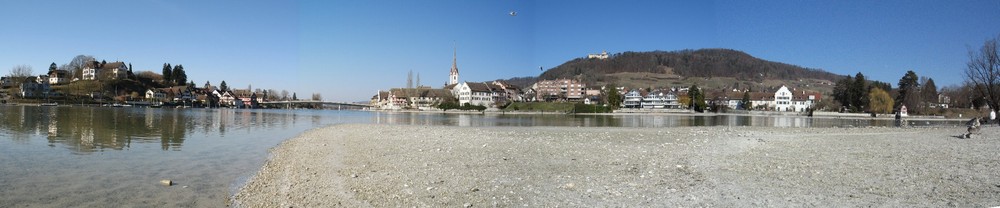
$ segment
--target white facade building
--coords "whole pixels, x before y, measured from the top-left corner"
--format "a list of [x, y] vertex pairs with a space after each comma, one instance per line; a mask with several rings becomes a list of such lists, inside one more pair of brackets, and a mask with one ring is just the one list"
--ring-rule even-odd
[[607, 59], [609, 56], [607, 52], [606, 51], [602, 51], [602, 53], [598, 54], [588, 54], [588, 59]]
[[774, 109], [777, 111], [790, 111], [792, 103], [791, 102], [792, 98], [792, 94], [791, 91], [789, 91], [787, 87], [783, 86], [782, 87], [778, 89], [775, 93], [774, 98], [775, 105]]
[[110, 79], [123, 79], [127, 77], [128, 67], [124, 62], [114, 62], [103, 64], [98, 67], [87, 64], [82, 71], [82, 80], [99, 80], [101, 72], [108, 69], [108, 74]]
[[785, 111], [804, 112], [811, 107], [816, 101], [817, 97], [813, 94], [806, 94], [804, 91], [797, 96], [790, 91], [786, 86], [783, 86], [775, 92], [773, 104], [775, 111]]
[[676, 95], [672, 93], [656, 92], [652, 92], [643, 97], [641, 103], [642, 108], [653, 108], [657, 109], [662, 108], [680, 108], [680, 103], [679, 105], [678, 99]]
[[458, 99], [460, 105], [464, 105], [466, 104], [490, 107], [495, 107], [495, 102], [504, 102], [506, 96], [501, 89], [493, 87], [486, 83], [463, 82], [456, 85], [452, 90], [453, 95]]
[[641, 93], [637, 91], [639, 90], [632, 90], [625, 94], [624, 99], [622, 103], [622, 107], [627, 108], [641, 108], [642, 106], [642, 97]]
[[97, 78], [97, 74], [98, 70], [97, 69], [93, 67], [87, 66], [82, 71], [82, 79], [85, 80], [96, 80]]
[[52, 85], [59, 85], [69, 83], [68, 72], [63, 70], [56, 70], [48, 73], [49, 76], [47, 81]]

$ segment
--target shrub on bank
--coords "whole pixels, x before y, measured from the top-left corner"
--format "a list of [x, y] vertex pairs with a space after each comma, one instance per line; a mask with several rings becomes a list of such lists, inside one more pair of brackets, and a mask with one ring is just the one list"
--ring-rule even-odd
[[464, 105], [458, 105], [457, 103], [447, 102], [443, 102], [436, 107], [445, 111], [452, 109], [463, 110], [469, 110], [484, 111], [487, 107], [479, 105], [472, 105], [468, 103]]
[[507, 106], [504, 110], [513, 111], [520, 111], [535, 112], [539, 111], [544, 112], [572, 112], [574, 103], [567, 103], [545, 102], [515, 102]]

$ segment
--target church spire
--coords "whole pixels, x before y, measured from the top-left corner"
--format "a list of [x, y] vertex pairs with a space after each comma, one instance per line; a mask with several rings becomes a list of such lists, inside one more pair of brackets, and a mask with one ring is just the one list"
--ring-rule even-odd
[[451, 68], [451, 73], [458, 74], [457, 61], [457, 47], [455, 47], [454, 50], [453, 60], [453, 64]]
[[454, 49], [453, 62], [450, 72], [448, 85], [455, 84], [459, 83], [458, 82], [458, 78], [459, 74], [457, 66], [457, 45]]

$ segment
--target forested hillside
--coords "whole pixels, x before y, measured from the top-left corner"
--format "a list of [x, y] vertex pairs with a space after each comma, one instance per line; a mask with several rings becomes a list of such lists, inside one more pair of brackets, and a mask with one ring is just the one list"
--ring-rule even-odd
[[627, 52], [614, 54], [607, 59], [596, 59], [578, 58], [546, 71], [540, 75], [538, 79], [579, 78], [588, 83], [605, 82], [608, 74], [631, 72], [666, 74], [672, 74], [687, 78], [694, 77], [730, 77], [742, 81], [761, 82], [765, 80], [789, 80], [804, 79], [839, 80], [842, 76], [817, 69], [813, 69], [782, 63], [759, 59], [741, 51], [729, 49], [702, 49], [696, 50], [637, 52]]

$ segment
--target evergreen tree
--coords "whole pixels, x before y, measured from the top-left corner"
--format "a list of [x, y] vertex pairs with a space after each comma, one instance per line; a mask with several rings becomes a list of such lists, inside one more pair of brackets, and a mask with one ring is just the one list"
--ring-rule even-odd
[[226, 82], [224, 80], [220, 82], [219, 90], [222, 92], [229, 91], [229, 89]]
[[608, 84], [610, 85], [607, 85], [604, 93], [606, 96], [606, 103], [608, 104], [610, 108], [615, 109], [619, 108], [622, 102], [622, 95], [618, 92], [617, 88], [618, 87], [613, 84]]
[[696, 107], [696, 102], [695, 100], [697, 99], [699, 92], [695, 85], [694, 85], [690, 87], [688, 91], [688, 97], [690, 98], [688, 102], [688, 107], [691, 109], [695, 109]]
[[295, 100], [299, 100], [297, 98], [297, 94], [293, 92], [292, 98], [293, 102]]
[[871, 80], [871, 84], [870, 88], [878, 88], [886, 92], [890, 92], [892, 89], [892, 88], [891, 84], [885, 82], [877, 81], [873, 80], [872, 82]]
[[207, 89], [209, 89], [211, 86], [210, 81], [206, 81], [205, 85], [204, 83], [204, 88]]
[[704, 93], [698, 88], [697, 84], [695, 84], [690, 87], [689, 92], [690, 102], [689, 106], [695, 110], [697, 112], [704, 112], [705, 108], [707, 105], [704, 98]]
[[179, 65], [174, 66], [171, 74], [172, 78], [175, 83], [187, 83], [187, 76], [182, 65], [178, 64]]
[[745, 110], [749, 110], [752, 108], [750, 98], [750, 92], [749, 90], [745, 92], [740, 103], [740, 107]]
[[50, 73], [52, 71], [53, 71], [57, 70], [58, 66], [57, 67], [56, 63], [52, 62], [49, 68]]
[[932, 78], [928, 78], [926, 82], [924, 84], [921, 90], [921, 92], [925, 101], [931, 103], [937, 103], [938, 93], [936, 85], [933, 79]]
[[907, 105], [908, 109], [918, 110], [919, 95], [919, 91], [920, 87], [918, 81], [919, 77], [911, 69], [900, 79], [898, 85], [899, 89], [898, 91], [899, 93], [896, 99], [894, 108], [899, 108], [903, 105]]
[[162, 74], [165, 85], [166, 83], [169, 87], [169, 83], [172, 83], [173, 79], [172, 78], [172, 68], [170, 64], [168, 63], [164, 63], [162, 71]]
[[861, 72], [856, 74], [855, 79], [852, 84], [850, 89], [851, 97], [851, 104], [855, 109], [855, 111], [861, 111], [865, 109], [867, 105], [868, 101], [869, 89], [866, 78]]
[[850, 107], [852, 103], [851, 101], [852, 99], [850, 89], [853, 84], [853, 77], [849, 75], [845, 78], [837, 81], [832, 93], [835, 100], [845, 107]]

